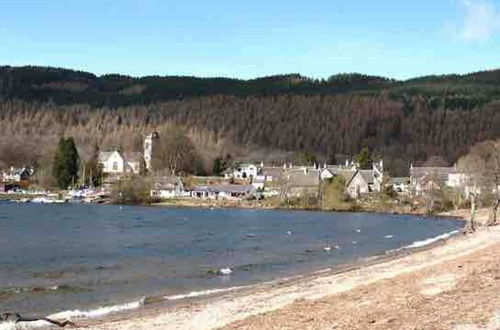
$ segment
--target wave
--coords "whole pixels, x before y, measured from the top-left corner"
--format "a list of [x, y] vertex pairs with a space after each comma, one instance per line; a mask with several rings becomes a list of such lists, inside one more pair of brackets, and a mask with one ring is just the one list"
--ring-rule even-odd
[[[67, 319], [71, 320], [89, 318], [99, 318], [114, 313], [137, 309], [144, 305], [145, 301], [145, 298], [136, 301], [117, 305], [105, 306], [90, 310], [69, 310], [56, 313], [47, 316], [47, 318], [59, 320], [63, 320]], [[197, 291], [190, 292], [186, 294], [181, 294], [169, 296], [164, 296], [163, 299], [171, 301], [204, 296], [220, 293], [228, 292], [251, 287], [250, 285], [248, 286], [238, 286], [226, 288]], [[4, 322], [0, 323], [0, 330], [27, 330], [51, 326], [51, 323], [41, 320], [27, 323]], [[57, 290], [58, 288], [54, 287], [50, 289]]]
[[[63, 320], [67, 319], [72, 320], [84, 318], [98, 318], [110, 314], [135, 309], [141, 307], [144, 303], [144, 299], [141, 300], [124, 304], [100, 307], [95, 309], [86, 311], [76, 310], [72, 310], [64, 311], [49, 315], [47, 318], [59, 320]], [[51, 326], [51, 324], [45, 321], [41, 320], [27, 323], [20, 323], [8, 322], [0, 323], [0, 330], [25, 330]]]
[[236, 286], [234, 287], [225, 288], [217, 289], [212, 289], [197, 291], [193, 291], [186, 294], [181, 294], [169, 296], [164, 296], [164, 299], [171, 301], [184, 299], [197, 297], [210, 295], [218, 293], [223, 293], [251, 287], [252, 286]]
[[48, 318], [63, 319], [88, 318], [94, 318], [101, 317], [108, 314], [129, 310], [136, 309], [140, 307], [144, 304], [144, 299], [141, 300], [123, 304], [118, 305], [106, 306], [91, 310], [87, 311], [74, 310], [70, 310], [57, 313], [48, 316]]
[[434, 243], [441, 240], [447, 239], [461, 232], [459, 230], [455, 230], [448, 233], [443, 234], [435, 237], [419, 241], [416, 241], [411, 244], [407, 246], [402, 247], [402, 249], [409, 249], [423, 247]]

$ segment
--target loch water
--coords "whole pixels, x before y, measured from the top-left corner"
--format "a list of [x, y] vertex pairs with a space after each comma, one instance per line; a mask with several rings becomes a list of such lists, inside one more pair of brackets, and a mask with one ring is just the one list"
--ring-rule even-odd
[[[384, 255], [387, 251], [426, 244], [434, 238], [459, 230], [462, 226], [462, 221], [384, 214], [259, 210], [167, 208], [134, 206], [50, 204], [42, 205], [0, 202], [0, 309], [40, 315], [75, 309], [86, 310], [126, 303], [150, 296], [182, 297], [186, 293], [250, 285], [339, 266], [375, 256]], [[218, 273], [222, 268], [230, 268], [232, 273], [224, 276]]]

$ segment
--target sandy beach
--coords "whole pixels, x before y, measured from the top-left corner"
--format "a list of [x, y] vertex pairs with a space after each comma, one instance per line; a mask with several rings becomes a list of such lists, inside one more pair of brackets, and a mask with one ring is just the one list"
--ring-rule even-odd
[[[471, 236], [460, 235], [427, 249], [397, 258], [370, 264], [340, 273], [329, 270], [300, 279], [260, 285], [246, 290], [231, 292], [215, 297], [198, 300], [173, 307], [154, 307], [141, 309], [129, 314], [118, 314], [101, 320], [84, 319], [75, 321], [83, 329], [205, 329], [223, 328], [230, 329], [496, 329], [500, 327], [500, 270], [498, 264], [500, 252], [500, 227], [483, 228]], [[483, 219], [488, 212], [483, 212], [478, 215]]]

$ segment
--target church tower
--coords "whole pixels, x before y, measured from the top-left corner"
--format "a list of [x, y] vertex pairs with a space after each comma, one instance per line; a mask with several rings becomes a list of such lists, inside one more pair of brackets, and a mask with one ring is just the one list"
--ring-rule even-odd
[[144, 155], [143, 155], [145, 163], [145, 166], [148, 171], [151, 171], [152, 167], [152, 162], [154, 149], [154, 145], [157, 140], [159, 136], [157, 132], [153, 132], [153, 133], [148, 134], [145, 136], [143, 149], [144, 147]]

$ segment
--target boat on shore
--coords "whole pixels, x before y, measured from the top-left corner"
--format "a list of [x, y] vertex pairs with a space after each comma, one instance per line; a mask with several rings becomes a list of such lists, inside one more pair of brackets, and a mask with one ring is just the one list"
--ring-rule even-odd
[[9, 198], [9, 201], [15, 203], [23, 203], [46, 204], [62, 204], [69, 203], [73, 204], [92, 203], [96, 204], [105, 202], [107, 197], [109, 194], [107, 191], [99, 189], [100, 190], [92, 189], [73, 189], [63, 193], [31, 191], [24, 191], [24, 193], [17, 196], [17, 198]]
[[32, 198], [31, 203], [40, 204], [50, 204], [55, 203], [55, 199], [51, 198], [47, 196], [42, 196], [40, 197]]

